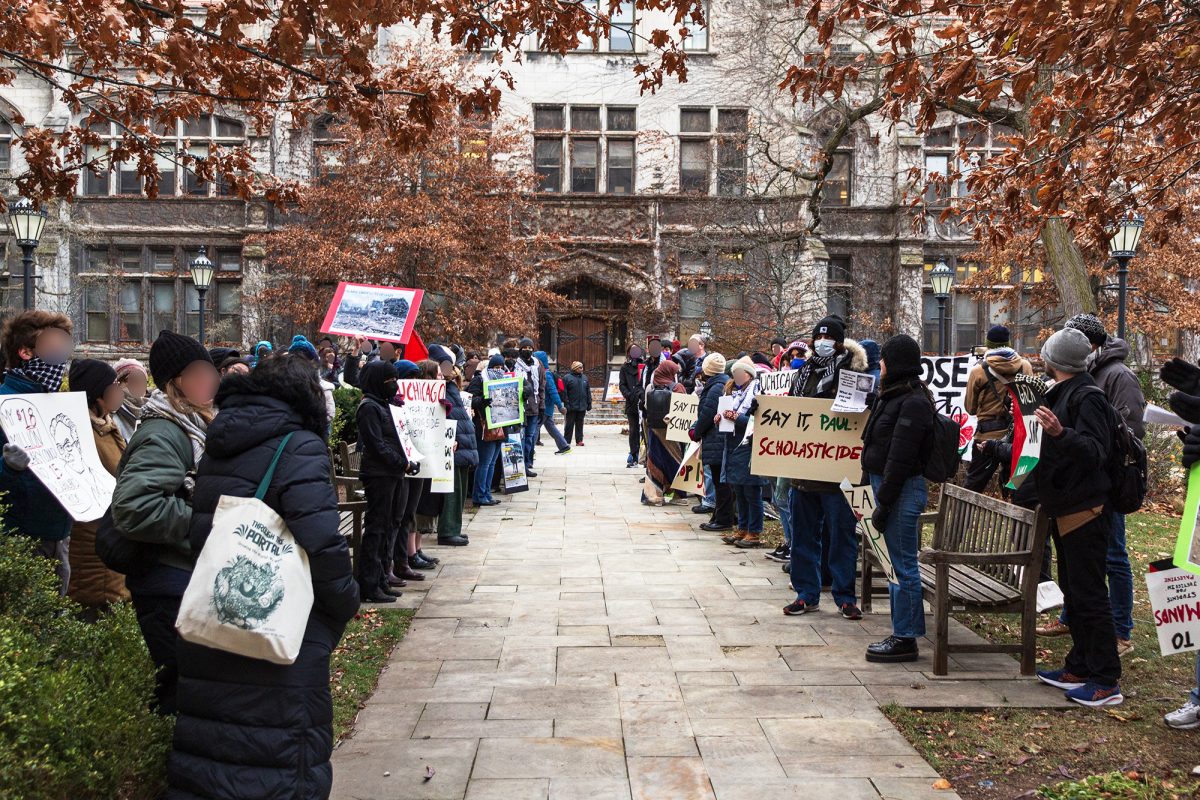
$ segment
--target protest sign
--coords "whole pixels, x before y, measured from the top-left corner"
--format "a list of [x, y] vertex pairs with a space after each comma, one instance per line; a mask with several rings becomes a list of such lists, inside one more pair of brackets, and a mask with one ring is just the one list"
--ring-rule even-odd
[[486, 424], [489, 429], [524, 423], [523, 395], [524, 391], [524, 378], [519, 376], [490, 380], [484, 380], [483, 385], [483, 397], [492, 401], [485, 409]]
[[[899, 585], [882, 532], [876, 530], [871, 518], [875, 508], [874, 492], [869, 484], [856, 486], [848, 479], [843, 479], [840, 487], [857, 520], [859, 533], [865, 538], [889, 583]], [[868, 591], [869, 587], [864, 587], [864, 592]]]
[[395, 425], [402, 449], [407, 459], [410, 464], [419, 464], [424, 456], [416, 446], [409, 431], [409, 424], [403, 408], [395, 406], [389, 406], [390, 411]]
[[840, 484], [843, 478], [861, 476], [860, 460], [862, 448], [861, 435], [867, 419], [867, 413], [843, 413], [831, 411], [832, 401], [827, 399], [759, 396], [754, 429], [751, 468], [752, 475], [775, 476]]
[[620, 389], [620, 373], [616, 370], [611, 370], [608, 375], [608, 379], [606, 385], [603, 399], [608, 402], [617, 403], [625, 400]]
[[938, 411], [958, 423], [960, 430], [959, 452], [964, 461], [972, 460], [973, 451], [972, 444], [978, 424], [977, 418], [965, 411], [965, 396], [970, 370], [979, 360], [973, 355], [943, 357], [921, 357], [921, 380], [926, 384], [933, 396]]
[[693, 442], [688, 447], [681, 462], [680, 467], [671, 483], [671, 488], [677, 491], [681, 491], [699, 495], [703, 495], [704, 487], [703, 467], [700, 460], [701, 442]]
[[423, 297], [423, 290], [342, 282], [337, 287], [320, 332], [329, 334], [351, 336], [362, 335], [366, 338], [408, 344]]
[[1013, 434], [1011, 476], [1006, 488], [1017, 489], [1039, 462], [1042, 439], [1041, 425], [1035, 414], [1037, 409], [1045, 404], [1046, 386], [1039, 378], [1018, 374], [1007, 387], [1012, 400]]
[[1200, 577], [1176, 566], [1168, 558], [1152, 563], [1146, 577], [1146, 584], [1153, 613], [1160, 650], [1163, 656], [1183, 652], [1200, 650]]
[[1194, 464], [1189, 470], [1185, 508], [1181, 521], [1180, 531], [1173, 556], [1174, 566], [1200, 576], [1200, 531], [1198, 527], [1200, 512], [1200, 464]]
[[432, 493], [448, 494], [454, 492], [454, 458], [457, 428], [457, 421], [449, 419], [445, 421], [444, 427], [441, 456], [439, 468], [431, 480], [430, 489]]
[[875, 377], [871, 374], [859, 373], [846, 370], [839, 373], [839, 387], [832, 406], [832, 410], [840, 412], [861, 412], [867, 409], [867, 397], [875, 388]]
[[666, 419], [667, 427], [666, 437], [668, 441], [672, 441], [684, 443], [690, 442], [689, 430], [697, 421], [699, 397], [693, 394], [680, 394], [672, 393], [671, 398], [671, 405]]
[[[406, 428], [413, 445], [421, 453], [420, 470], [414, 477], [436, 481], [446, 478], [444, 451], [446, 412], [444, 404], [446, 393], [446, 382], [439, 380], [400, 380], [398, 384], [398, 395], [405, 401], [401, 410], [407, 424]], [[436, 492], [449, 491], [445, 489], [432, 489]], [[436, 485], [444, 486], [444, 480]]]
[[760, 390], [760, 395], [777, 396], [787, 396], [796, 371], [791, 369], [763, 372], [758, 375]]
[[736, 426], [736, 422], [724, 416], [725, 412], [734, 410], [736, 407], [735, 399], [730, 395], [723, 395], [718, 400], [717, 413], [720, 417], [718, 425], [718, 431], [722, 433], [734, 432]]
[[522, 444], [519, 436], [510, 436], [501, 443], [501, 458], [503, 473], [503, 490], [505, 494], [511, 494], [528, 490], [528, 485], [523, 454]]
[[95, 520], [102, 516], [111, 503], [115, 480], [102, 465], [96, 447], [84, 392], [7, 395], [0, 398], [0, 424], [10, 443], [23, 448], [30, 458], [29, 469], [75, 520], [83, 522]]

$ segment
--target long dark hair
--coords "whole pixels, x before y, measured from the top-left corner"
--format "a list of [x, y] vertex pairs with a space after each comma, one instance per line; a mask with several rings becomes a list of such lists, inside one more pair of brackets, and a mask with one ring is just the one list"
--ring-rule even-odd
[[266, 359], [260, 359], [257, 366], [249, 374], [232, 374], [225, 377], [221, 383], [213, 404], [219, 408], [225, 399], [235, 395], [263, 395], [285, 402], [300, 415], [303, 427], [315, 433], [323, 438], [327, 437], [329, 421], [324, 395], [320, 386], [314, 362], [296, 354], [285, 353]]

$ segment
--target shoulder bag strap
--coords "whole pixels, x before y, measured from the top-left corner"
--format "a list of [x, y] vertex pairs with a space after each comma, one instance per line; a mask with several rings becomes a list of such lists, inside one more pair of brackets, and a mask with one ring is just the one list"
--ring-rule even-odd
[[268, 490], [272, 480], [279, 460], [283, 452], [295, 432], [290, 432], [283, 437], [261, 482], [255, 495], [255, 499], [262, 501]]

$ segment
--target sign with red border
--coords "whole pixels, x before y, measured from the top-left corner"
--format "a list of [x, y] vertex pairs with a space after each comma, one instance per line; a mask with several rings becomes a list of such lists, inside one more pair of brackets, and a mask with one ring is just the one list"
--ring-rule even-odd
[[336, 335], [353, 336], [361, 335], [369, 339], [407, 344], [412, 334], [424, 292], [418, 289], [340, 282], [319, 332]]

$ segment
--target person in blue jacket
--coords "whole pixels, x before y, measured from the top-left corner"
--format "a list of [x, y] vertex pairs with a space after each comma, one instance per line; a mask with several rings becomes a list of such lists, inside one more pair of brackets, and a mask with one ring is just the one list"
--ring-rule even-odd
[[556, 408], [565, 414], [565, 408], [557, 386], [558, 380], [557, 375], [549, 369], [549, 360], [547, 352], [539, 350], [533, 353], [534, 357], [542, 363], [546, 374], [546, 400], [545, 411], [542, 417], [542, 424], [545, 430], [551, 435], [557, 446], [556, 454], [565, 454], [571, 450], [570, 444], [560, 431], [552, 416]]
[[[72, 518], [29, 468], [30, 457], [19, 442], [11, 442], [1, 430], [2, 460], [0, 464], [0, 492], [3, 496], [3, 504], [0, 508], [0, 522], [9, 533], [24, 535], [38, 542], [37, 553], [55, 561], [61, 594], [66, 594], [70, 576], [69, 546]], [[73, 348], [71, 321], [65, 315], [39, 310], [29, 310], [8, 319], [0, 332], [6, 371], [0, 389], [0, 395], [34, 394], [59, 392]]]

